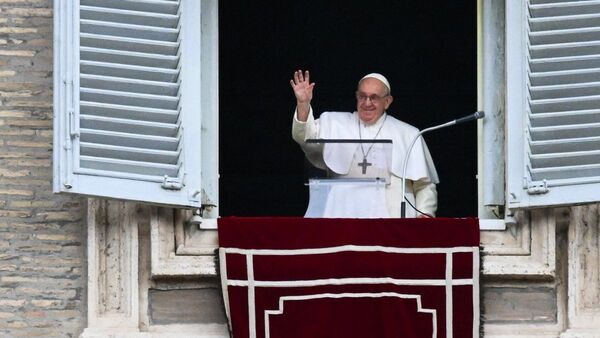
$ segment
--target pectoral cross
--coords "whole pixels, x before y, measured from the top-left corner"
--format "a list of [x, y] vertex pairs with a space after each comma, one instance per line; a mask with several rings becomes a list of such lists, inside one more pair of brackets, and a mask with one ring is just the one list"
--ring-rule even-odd
[[357, 164], [359, 165], [358, 166], [362, 168], [362, 174], [366, 174], [367, 168], [367, 167], [372, 165], [372, 163], [367, 162], [367, 161], [366, 157], [364, 157], [362, 162]]

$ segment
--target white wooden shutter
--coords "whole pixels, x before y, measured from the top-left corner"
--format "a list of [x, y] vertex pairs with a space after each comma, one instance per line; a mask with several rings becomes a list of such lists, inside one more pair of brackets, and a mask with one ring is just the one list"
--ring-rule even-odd
[[181, 206], [199, 207], [201, 202], [201, 130], [202, 126], [201, 49], [201, 6], [198, 0], [55, 0], [55, 170], [54, 191], [67, 192]]
[[507, 199], [510, 207], [530, 207], [569, 204], [600, 201], [600, 1], [564, 1], [549, 0], [507, 1], [507, 64], [507, 157], [508, 174]]

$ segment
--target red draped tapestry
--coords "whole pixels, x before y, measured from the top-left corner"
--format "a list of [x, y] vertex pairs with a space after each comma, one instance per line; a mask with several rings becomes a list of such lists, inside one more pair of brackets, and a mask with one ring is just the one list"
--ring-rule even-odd
[[220, 270], [227, 313], [234, 338], [379, 337], [383, 338], [400, 337], [408, 338], [425, 337], [463, 338], [479, 336], [479, 228], [477, 219], [318, 219], [296, 218], [242, 218], [228, 217], [219, 220]]

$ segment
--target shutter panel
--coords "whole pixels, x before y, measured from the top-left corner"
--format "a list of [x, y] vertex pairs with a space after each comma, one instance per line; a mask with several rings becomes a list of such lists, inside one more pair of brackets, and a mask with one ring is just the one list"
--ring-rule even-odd
[[55, 78], [55, 87], [60, 89], [55, 95], [55, 133], [59, 147], [55, 153], [55, 191], [151, 202], [170, 205], [199, 207], [201, 195], [200, 174], [201, 125], [200, 22], [200, 2], [185, 0], [97, 0], [63, 1], [57, 0], [59, 20], [54, 23], [62, 27], [58, 34], [70, 40], [59, 42], [58, 72], [66, 81], [62, 83]]
[[[531, 0], [522, 2], [507, 1], [507, 22], [513, 35], [507, 34], [507, 65], [512, 66], [507, 72], [513, 76], [507, 82], [507, 104], [512, 107], [509, 111], [509, 138], [523, 138], [518, 142], [513, 141], [514, 148], [509, 144], [513, 167], [509, 169], [509, 207], [545, 206], [600, 201], [600, 1], [571, 1]], [[519, 28], [518, 20], [527, 24]], [[522, 156], [523, 160], [515, 160], [516, 156]], [[519, 59], [523, 66], [518, 66]]]

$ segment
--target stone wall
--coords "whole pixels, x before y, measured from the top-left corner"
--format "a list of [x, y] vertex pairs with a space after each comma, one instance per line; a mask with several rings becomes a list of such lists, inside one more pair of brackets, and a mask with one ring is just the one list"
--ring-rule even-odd
[[0, 0], [0, 336], [23, 337], [77, 337], [85, 325], [85, 218], [86, 206], [85, 199], [52, 194], [52, 59], [53, 24], [52, 0]]

